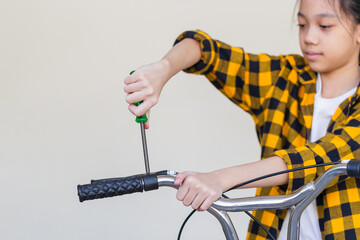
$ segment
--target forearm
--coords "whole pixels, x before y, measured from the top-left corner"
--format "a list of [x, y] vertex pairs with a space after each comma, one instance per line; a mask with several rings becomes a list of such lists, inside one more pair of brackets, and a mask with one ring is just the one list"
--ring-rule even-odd
[[[279, 157], [275, 156], [276, 157], [272, 157], [252, 163], [240, 165], [219, 170], [213, 172], [217, 179], [219, 179], [224, 190], [228, 190], [236, 185], [246, 181], [276, 172], [287, 170], [287, 166], [283, 160]], [[260, 187], [277, 186], [287, 184], [288, 180], [288, 173], [268, 178], [251, 183], [243, 187], [249, 188], [254, 187]]]
[[[276, 156], [252, 163], [227, 168], [208, 173], [185, 172], [180, 173], [176, 176], [175, 185], [180, 185], [177, 195], [177, 199], [183, 202], [185, 206], [191, 205], [193, 208], [202, 211], [208, 209], [209, 206], [220, 197], [222, 193], [228, 190], [238, 184], [249, 180], [275, 172], [287, 170], [287, 167], [284, 161], [279, 157]], [[263, 187], [281, 185], [288, 183], [288, 177], [287, 173], [282, 175], [276, 176], [262, 180], [246, 185], [246, 187]]]
[[201, 58], [201, 52], [200, 43], [193, 39], [187, 38], [176, 44], [166, 55], [165, 55], [161, 61], [166, 65], [168, 70], [167, 73], [167, 79], [169, 79], [177, 73], [182, 70], [192, 66], [198, 62]]

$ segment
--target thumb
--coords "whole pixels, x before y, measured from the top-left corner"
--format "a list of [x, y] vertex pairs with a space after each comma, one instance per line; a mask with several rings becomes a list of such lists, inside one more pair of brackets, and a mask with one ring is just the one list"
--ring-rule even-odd
[[188, 176], [192, 173], [190, 172], [184, 172], [177, 174], [174, 182], [175, 185], [179, 185], [183, 183], [187, 176]]
[[148, 117], [148, 121], [144, 123], [145, 129], [149, 129], [149, 125], [150, 115], [150, 110], [146, 113], [147, 119]]

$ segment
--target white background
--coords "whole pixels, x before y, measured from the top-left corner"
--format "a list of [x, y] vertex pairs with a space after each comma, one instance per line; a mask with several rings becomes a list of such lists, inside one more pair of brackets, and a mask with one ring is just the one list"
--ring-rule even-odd
[[[85, 184], [91, 179], [133, 175], [144, 172], [140, 128], [126, 106], [123, 79], [132, 70], [142, 65], [159, 60], [171, 47], [176, 37], [185, 30], [201, 29], [217, 39], [236, 46], [243, 46], [247, 52], [278, 54], [299, 53], [297, 34], [293, 13], [295, 5], [295, 0], [226, 0], [222, 1], [202, 0], [189, 1], [155, 0], [124, 1], [120, 0], [31, 0], [0, 1], [0, 239], [9, 240], [117, 239], [176, 239], [179, 227], [190, 210], [177, 201], [173, 188], [100, 200], [78, 203], [76, 184]], [[151, 170], [155, 171], [164, 169], [206, 171], [258, 160], [261, 155], [252, 118], [224, 97], [204, 77], [191, 75], [181, 72], [172, 79], [164, 89], [158, 105], [152, 110], [150, 126], [147, 136]], [[185, 229], [182, 239], [223, 239], [223, 233], [215, 218], [207, 213], [199, 213], [192, 218]], [[231, 214], [241, 239], [246, 235], [248, 218], [244, 213]], [[243, 190], [229, 195], [234, 196], [252, 195], [254, 190]]]

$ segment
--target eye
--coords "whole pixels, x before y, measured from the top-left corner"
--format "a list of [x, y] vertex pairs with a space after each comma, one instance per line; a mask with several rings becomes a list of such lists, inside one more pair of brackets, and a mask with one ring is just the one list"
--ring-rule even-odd
[[300, 22], [297, 26], [300, 28], [305, 28], [306, 26], [306, 24], [300, 24]]
[[329, 25], [320, 25], [320, 28], [324, 29], [328, 29], [332, 27]]

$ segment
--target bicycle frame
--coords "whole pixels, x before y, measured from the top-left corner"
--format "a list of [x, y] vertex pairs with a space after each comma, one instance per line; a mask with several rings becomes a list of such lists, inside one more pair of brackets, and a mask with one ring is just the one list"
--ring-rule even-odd
[[[215, 202], [211, 206], [207, 211], [217, 218], [222, 227], [227, 240], [239, 240], [238, 236], [231, 220], [227, 212], [233, 212], [272, 209], [289, 209], [290, 215], [287, 240], [299, 240], [300, 218], [302, 213], [305, 209], [329, 184], [333, 179], [341, 175], [346, 175], [352, 177], [360, 177], [360, 160], [351, 160], [345, 161], [332, 167], [319, 176], [319, 178], [303, 186], [290, 194], [278, 196], [268, 196], [252, 197], [228, 199], [220, 198]], [[180, 187], [174, 184], [175, 176], [175, 172], [167, 172], [165, 175], [163, 171], [156, 174], [144, 175], [138, 175], [125, 178], [110, 179], [94, 180], [91, 184], [83, 185], [78, 185], [78, 194], [81, 201], [120, 195], [157, 189], [159, 187], [171, 187], [177, 189]]]

